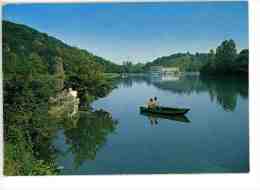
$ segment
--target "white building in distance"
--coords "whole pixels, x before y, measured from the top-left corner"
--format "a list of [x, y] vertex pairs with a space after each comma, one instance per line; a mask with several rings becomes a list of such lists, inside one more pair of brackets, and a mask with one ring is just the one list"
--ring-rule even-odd
[[180, 71], [178, 67], [171, 67], [155, 66], [151, 66], [150, 68], [150, 72], [153, 74], [176, 74], [180, 73]]

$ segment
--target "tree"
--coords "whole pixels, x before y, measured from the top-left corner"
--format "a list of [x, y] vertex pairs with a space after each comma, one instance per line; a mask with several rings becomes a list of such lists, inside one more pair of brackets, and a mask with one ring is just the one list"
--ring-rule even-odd
[[40, 56], [36, 53], [31, 53], [29, 57], [29, 59], [27, 63], [28, 68], [29, 72], [32, 76], [37, 76], [39, 74], [47, 74], [48, 70], [48, 68], [46, 64], [44, 64]]
[[215, 53], [213, 49], [210, 49], [208, 59], [208, 63], [211, 64], [215, 64]]
[[202, 67], [201, 70], [202, 73], [206, 73], [215, 72], [216, 70], [216, 64], [215, 57], [215, 53], [213, 49], [210, 49], [208, 57], [207, 64]]
[[232, 39], [230, 40], [225, 40], [225, 41], [221, 43], [221, 45], [217, 47], [216, 52], [216, 59], [217, 69], [219, 69], [223, 71], [228, 71], [232, 65], [233, 64], [234, 64], [237, 54], [237, 51], [235, 43]]
[[249, 61], [249, 53], [248, 49], [245, 49], [241, 50], [241, 51], [238, 56], [236, 60], [237, 64], [242, 65], [248, 65]]
[[222, 42], [220, 46], [218, 46], [216, 50], [216, 54], [215, 55], [213, 50], [210, 51], [207, 64], [202, 67], [200, 71], [203, 75], [222, 75], [229, 74], [244, 73], [248, 73], [248, 50], [242, 50], [237, 56], [237, 51], [235, 42], [231, 39], [232, 40], [226, 40]]
[[132, 62], [128, 61], [124, 61], [123, 64], [123, 71], [126, 73], [131, 73], [132, 71], [132, 66], [133, 66]]
[[240, 72], [244, 73], [248, 73], [249, 56], [249, 52], [248, 49], [243, 49], [239, 54], [236, 59], [237, 68], [236, 71], [242, 73]]

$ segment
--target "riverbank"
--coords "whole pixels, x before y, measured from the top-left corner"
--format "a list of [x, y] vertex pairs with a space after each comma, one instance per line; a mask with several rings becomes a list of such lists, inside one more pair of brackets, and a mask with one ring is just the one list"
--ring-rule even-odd
[[107, 80], [113, 80], [121, 78], [121, 74], [117, 73], [103, 73], [104, 78]]

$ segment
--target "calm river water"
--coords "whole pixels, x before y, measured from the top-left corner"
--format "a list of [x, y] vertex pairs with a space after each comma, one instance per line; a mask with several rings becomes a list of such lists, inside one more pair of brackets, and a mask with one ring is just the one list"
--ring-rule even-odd
[[[61, 175], [106, 174], [137, 174], [166, 173], [199, 173], [232, 172], [249, 172], [249, 138], [248, 115], [248, 83], [247, 79], [224, 78], [202, 80], [194, 76], [172, 77], [158, 77], [144, 76], [142, 77], [132, 77], [119, 80], [116, 88], [107, 96], [96, 101], [92, 105], [94, 109], [92, 114], [81, 113], [75, 127], [68, 128], [59, 130], [53, 143], [57, 150], [56, 163], [62, 168]], [[157, 96], [161, 105], [176, 107], [186, 107], [191, 109], [185, 118], [154, 118], [139, 114], [139, 106], [143, 105], [152, 96]]]

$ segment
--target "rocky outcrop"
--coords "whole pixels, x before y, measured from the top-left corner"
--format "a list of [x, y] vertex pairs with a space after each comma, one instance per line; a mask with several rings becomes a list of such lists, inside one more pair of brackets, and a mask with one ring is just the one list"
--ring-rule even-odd
[[58, 117], [71, 117], [77, 113], [78, 112], [79, 104], [79, 99], [77, 96], [77, 92], [72, 90], [63, 90], [62, 92], [57, 94], [56, 97], [51, 97], [49, 101], [49, 113], [51, 116]]

